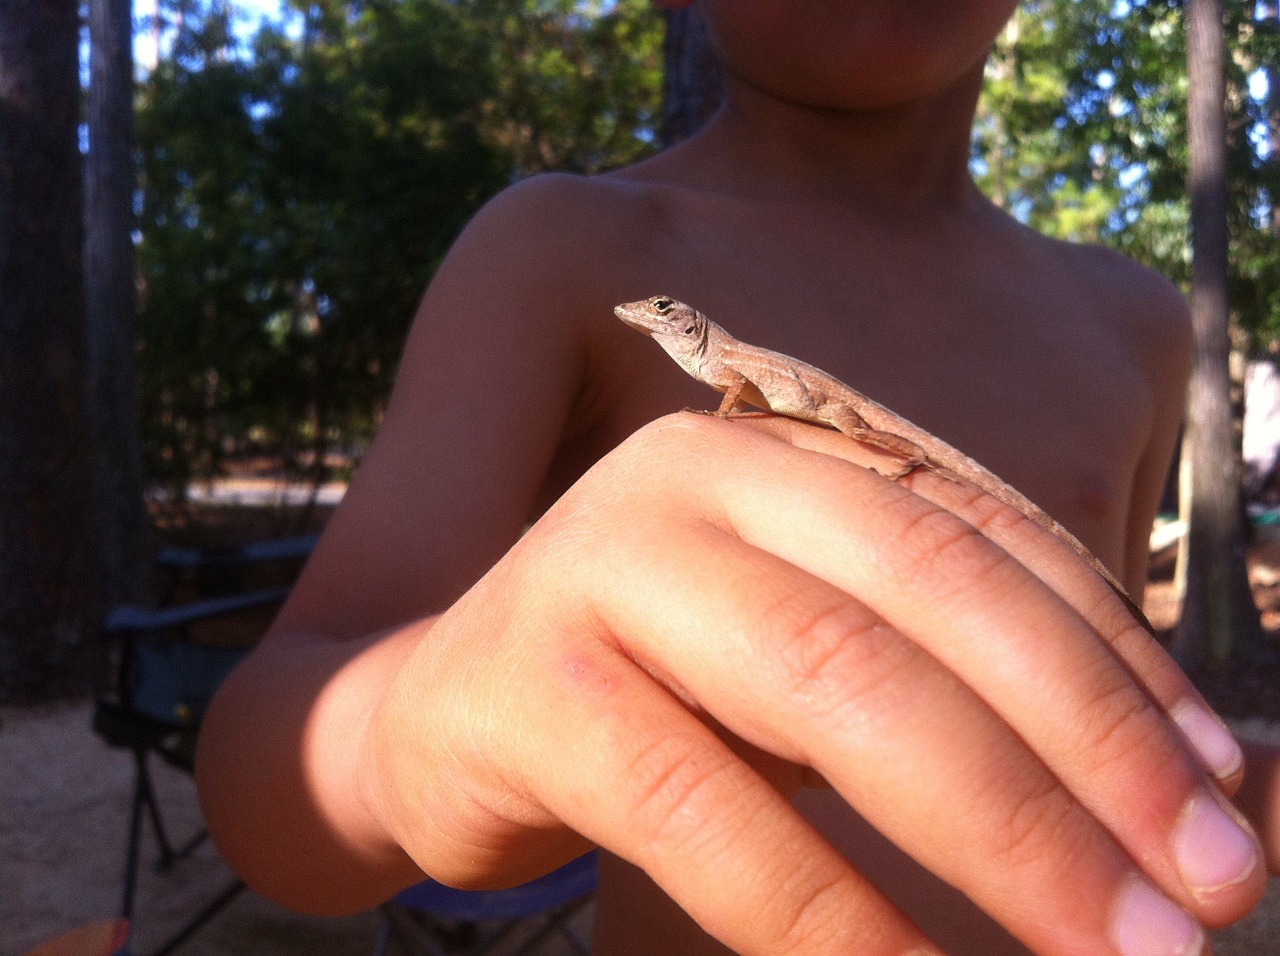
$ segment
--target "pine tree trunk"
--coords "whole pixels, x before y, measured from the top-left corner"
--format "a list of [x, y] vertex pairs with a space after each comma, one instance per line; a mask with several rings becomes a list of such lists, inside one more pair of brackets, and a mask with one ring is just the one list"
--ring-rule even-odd
[[720, 72], [711, 47], [706, 24], [698, 7], [694, 6], [666, 11], [666, 34], [664, 44], [664, 92], [661, 138], [662, 146], [669, 146], [688, 137], [698, 130], [714, 112], [720, 101]]
[[0, 699], [34, 699], [82, 690], [84, 641], [96, 611], [89, 430], [86, 426], [84, 306], [81, 272], [82, 235], [81, 172], [77, 128], [80, 117], [77, 0], [1, 0], [0, 5]]
[[1189, 531], [1184, 545], [1186, 589], [1183, 610], [1173, 646], [1174, 654], [1187, 669], [1227, 665], [1236, 646], [1251, 646], [1260, 631], [1259, 616], [1250, 594], [1245, 565], [1245, 543], [1229, 393], [1228, 200], [1226, 173], [1225, 49], [1223, 0], [1186, 0], [1189, 87], [1188, 116], [1193, 263], [1191, 306], [1195, 337], [1195, 354], [1188, 399], [1184, 454], [1190, 456]]
[[144, 602], [150, 597], [149, 524], [144, 501], [144, 484], [137, 408], [134, 354], [135, 278], [133, 248], [134, 137], [132, 27], [132, 0], [89, 0], [90, 86], [88, 101], [89, 150], [85, 160], [85, 281], [88, 328], [97, 525], [103, 578], [102, 589], [107, 605], [125, 601]]

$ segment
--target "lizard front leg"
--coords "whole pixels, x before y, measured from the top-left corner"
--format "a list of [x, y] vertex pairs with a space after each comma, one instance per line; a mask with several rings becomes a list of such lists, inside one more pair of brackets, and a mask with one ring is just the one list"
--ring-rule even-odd
[[716, 410], [699, 409], [686, 406], [683, 411], [701, 415], [706, 415], [721, 418], [728, 418], [743, 404], [740, 400], [741, 394], [747, 383], [745, 378], [740, 378], [725, 390], [723, 399]]
[[721, 403], [714, 414], [718, 417], [727, 418], [739, 407], [741, 394], [747, 382], [746, 377], [738, 377], [736, 381], [725, 390]]

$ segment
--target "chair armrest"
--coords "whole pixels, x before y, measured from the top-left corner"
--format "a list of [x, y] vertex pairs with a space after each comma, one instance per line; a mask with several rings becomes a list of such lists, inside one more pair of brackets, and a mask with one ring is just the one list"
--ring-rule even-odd
[[197, 548], [169, 546], [160, 549], [156, 558], [157, 565], [175, 571], [233, 567], [266, 562], [302, 559], [308, 557], [318, 541], [318, 535], [304, 535], [252, 543], [242, 546]]
[[110, 638], [158, 632], [188, 625], [195, 622], [228, 616], [275, 603], [282, 603], [289, 593], [290, 588], [272, 588], [225, 597], [204, 600], [162, 608], [148, 608], [135, 605], [121, 605], [111, 609], [102, 625], [102, 633]]

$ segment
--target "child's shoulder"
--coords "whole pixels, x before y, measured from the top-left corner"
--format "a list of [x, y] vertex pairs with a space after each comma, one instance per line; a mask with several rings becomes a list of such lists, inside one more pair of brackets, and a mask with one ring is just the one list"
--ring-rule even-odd
[[671, 203], [664, 191], [649, 184], [617, 176], [586, 176], [563, 173], [545, 173], [517, 182], [496, 195], [477, 214], [467, 232], [508, 234], [515, 239], [551, 243], [548, 251], [559, 252], [565, 243], [603, 251], [628, 244], [628, 240], [640, 233], [663, 227], [671, 218]]
[[1189, 330], [1190, 315], [1186, 299], [1174, 283], [1163, 274], [1128, 257], [1113, 249], [1094, 244], [1058, 243], [1065, 248], [1084, 281], [1109, 300], [1127, 307], [1126, 311], [1140, 317], [1144, 316], [1168, 324], [1172, 332]]
[[1194, 346], [1189, 304], [1177, 286], [1165, 276], [1113, 249], [1094, 244], [1076, 243], [1043, 237], [1039, 240], [1060, 264], [1070, 288], [1065, 291], [1068, 301], [1076, 302], [1084, 327], [1095, 330], [1096, 338], [1087, 334], [1079, 341], [1093, 343], [1093, 349], [1113, 348], [1109, 355], [1121, 357], [1128, 372], [1128, 386], [1143, 390], [1129, 393], [1134, 407], [1180, 410]]
[[1117, 332], [1142, 342], [1147, 349], [1163, 345], [1177, 351], [1189, 349], [1191, 338], [1190, 314], [1186, 299], [1176, 285], [1161, 273], [1111, 248], [1096, 244], [1056, 239], [1023, 227], [1020, 237], [1037, 258], [1050, 264], [1050, 270], [1071, 288], [1065, 290], [1085, 300], [1094, 316]]
[[[627, 298], [652, 294], [651, 285], [669, 238], [680, 231], [680, 201], [670, 189], [613, 176], [584, 176], [554, 173], [535, 176], [512, 184], [487, 202], [473, 217], [455, 243], [432, 285], [447, 289], [460, 282], [475, 305], [502, 311], [517, 303], [530, 319], [545, 320], [552, 311], [561, 326], [568, 315], [593, 316]], [[475, 300], [478, 290], [486, 290], [485, 301]]]

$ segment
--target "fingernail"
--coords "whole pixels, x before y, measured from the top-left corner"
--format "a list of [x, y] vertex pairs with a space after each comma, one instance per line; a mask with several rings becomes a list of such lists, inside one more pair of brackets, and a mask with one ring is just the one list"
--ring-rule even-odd
[[1221, 807], [1217, 800], [1208, 793], [1199, 792], [1189, 800], [1176, 826], [1173, 837], [1173, 851], [1181, 876], [1190, 890], [1199, 897], [1246, 880], [1259, 863], [1258, 848], [1255, 839]]
[[1140, 878], [1134, 878], [1125, 887], [1118, 898], [1112, 914], [1111, 941], [1124, 956], [1195, 956], [1203, 951], [1205, 938], [1203, 930], [1191, 916]]
[[1172, 709], [1171, 715], [1186, 740], [1197, 754], [1204, 768], [1220, 779], [1226, 779], [1239, 772], [1244, 762], [1242, 750], [1228, 728], [1200, 702], [1186, 698]]

